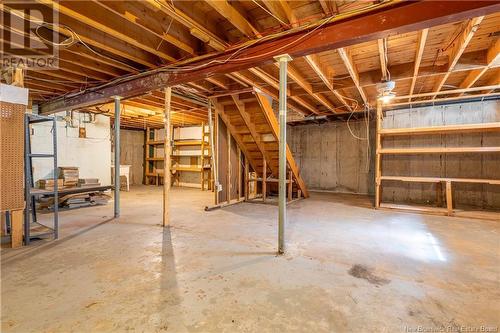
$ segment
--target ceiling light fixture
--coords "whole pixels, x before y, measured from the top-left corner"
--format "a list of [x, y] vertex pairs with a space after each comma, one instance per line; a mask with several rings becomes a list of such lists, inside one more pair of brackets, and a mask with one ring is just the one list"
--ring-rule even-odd
[[377, 83], [376, 88], [378, 92], [378, 94], [377, 99], [381, 101], [385, 104], [390, 102], [390, 101], [396, 97], [396, 94], [392, 92], [395, 87], [395, 82], [393, 81], [382, 81], [379, 83]]

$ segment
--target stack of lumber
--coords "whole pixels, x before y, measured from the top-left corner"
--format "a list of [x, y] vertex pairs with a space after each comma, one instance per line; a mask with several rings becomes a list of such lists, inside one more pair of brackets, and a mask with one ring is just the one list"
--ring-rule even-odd
[[64, 188], [65, 187], [75, 187], [78, 185], [79, 177], [79, 168], [77, 167], [60, 167], [58, 168], [59, 174], [59, 178], [63, 179]]
[[[54, 190], [55, 180], [52, 178], [48, 179], [41, 179], [36, 182], [36, 188], [47, 190]], [[63, 179], [58, 179], [57, 182], [58, 189], [62, 189], [63, 187]]]
[[[97, 191], [95, 192], [89, 192], [73, 194], [64, 195], [58, 198], [59, 207], [64, 208], [77, 208], [96, 205], [103, 205], [107, 204], [111, 197], [101, 191]], [[54, 204], [54, 197], [43, 197], [39, 199], [39, 209], [52, 209]]]
[[79, 187], [94, 187], [99, 186], [101, 185], [98, 178], [82, 178], [84, 179], [79, 179], [78, 184]]

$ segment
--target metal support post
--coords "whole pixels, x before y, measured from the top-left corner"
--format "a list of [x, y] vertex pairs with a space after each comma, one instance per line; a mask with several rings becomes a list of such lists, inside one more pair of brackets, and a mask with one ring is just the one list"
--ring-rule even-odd
[[286, 54], [275, 58], [279, 63], [279, 215], [278, 246], [278, 253], [283, 254], [285, 250], [285, 236], [286, 214], [286, 167], [287, 163], [286, 156], [286, 123], [287, 101], [287, 64], [292, 58]]
[[120, 216], [120, 103], [121, 97], [115, 95], [114, 100], [115, 109], [114, 113], [115, 117], [114, 122], [114, 181], [114, 217], [117, 218]]
[[[169, 202], [171, 179], [170, 174], [171, 176], [171, 139], [172, 135], [171, 130], [171, 87], [165, 87], [165, 97], [164, 120], [165, 137], [164, 140], [164, 172], [163, 195], [163, 227], [169, 226], [170, 222], [169, 207]], [[203, 154], [202, 159], [203, 161]]]

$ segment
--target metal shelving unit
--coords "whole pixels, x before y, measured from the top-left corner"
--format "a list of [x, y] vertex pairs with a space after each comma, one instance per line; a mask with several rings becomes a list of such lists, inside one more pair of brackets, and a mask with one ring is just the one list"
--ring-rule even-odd
[[[25, 113], [25, 139], [24, 143], [25, 169], [25, 200], [26, 204], [24, 217], [25, 245], [29, 245], [32, 238], [36, 238], [52, 236], [57, 240], [59, 227], [58, 220], [58, 191], [59, 193], [57, 178], [58, 180], [57, 147], [57, 128], [56, 117], [37, 115], [38, 114]], [[35, 202], [35, 197], [41, 195], [41, 192], [34, 189], [33, 171], [32, 166], [33, 158], [52, 158], [54, 169], [53, 173], [54, 181], [54, 187], [52, 191], [44, 189], [43, 194], [50, 194], [54, 196], [53, 219], [53, 227], [46, 226], [38, 222], [37, 218]], [[37, 123], [43, 122], [52, 122], [52, 127], [53, 153], [31, 153], [31, 125]], [[50, 231], [32, 232], [32, 227], [42, 226]]]

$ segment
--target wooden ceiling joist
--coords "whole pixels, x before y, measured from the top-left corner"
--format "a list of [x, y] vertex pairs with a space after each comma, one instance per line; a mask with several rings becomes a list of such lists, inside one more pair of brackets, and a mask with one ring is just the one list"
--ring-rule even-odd
[[327, 69], [324, 65], [322, 66], [318, 56], [316, 55], [308, 55], [304, 58], [310, 66], [322, 81], [325, 85], [335, 96], [344, 106], [348, 111], [352, 111], [352, 108], [343, 95], [341, 95], [338, 91], [334, 89], [333, 85], [328, 78], [329, 74], [326, 73], [333, 71]]
[[[211, 56], [204, 56], [197, 60], [190, 60], [189, 65], [198, 68], [194, 71], [184, 71], [172, 75], [161, 71], [143, 74], [139, 77], [117, 83], [112, 83], [104, 88], [81, 93], [84, 97], [74, 95], [42, 106], [42, 112], [53, 112], [59, 109], [71, 109], [83, 102], [89, 105], [107, 102], [111, 96], [121, 94], [125, 97], [136, 96], [160, 88], [203, 79], [215, 73], [229, 73], [272, 62], [271, 58], [286, 51], [293, 57], [300, 57], [305, 55], [347, 46], [370, 40], [385, 38], [394, 32], [403, 33], [472, 17], [482, 16], [498, 11], [500, 5], [496, 3], [454, 1], [432, 2], [424, 1], [420, 2], [399, 2], [383, 3], [367, 12], [362, 11], [345, 17], [339, 16], [324, 24], [313, 33], [308, 30], [303, 30], [254, 43], [238, 53], [240, 59], [233, 59], [233, 61], [223, 61], [235, 50], [229, 50], [223, 54]], [[177, 22], [184, 21], [183, 25], [195, 27], [204, 33], [217, 36], [214, 32], [204, 29], [188, 18], [165, 1], [155, 0], [149, 1], [148, 5], [172, 14]], [[64, 14], [60, 16], [66, 20], [73, 19], [72, 23], [78, 23], [77, 14], [66, 10], [73, 18]], [[111, 27], [109, 22], [98, 22], [107, 29]], [[89, 19], [88, 24], [93, 24], [92, 18]], [[359, 29], [352, 29], [353, 24]], [[111, 51], [108, 45], [108, 50], [102, 49], [107, 52]], [[210, 61], [212, 66], [205, 66]], [[301, 40], [306, 34], [308, 38]], [[105, 47], [101, 41], [100, 46]], [[155, 52], [153, 58], [159, 53]], [[44, 2], [50, 0], [38, 0]]]
[[418, 75], [422, 58], [428, 34], [429, 29], [423, 29], [419, 34], [419, 36], [417, 44], [417, 49], [414, 64], [414, 70], [409, 93], [410, 97], [409, 99], [411, 100], [411, 97], [414, 91], [416, 82]]
[[[458, 62], [477, 29], [478, 29], [479, 25], [484, 18], [484, 16], [480, 16], [469, 20], [465, 27], [462, 31], [458, 36], [454, 38], [455, 40], [451, 46], [448, 56], [449, 60], [448, 65], [448, 70], [442, 78], [437, 81], [434, 88], [434, 92], [438, 92], [440, 91], [450, 75], [453, 69]], [[432, 97], [434, 100], [435, 96]]]
[[369, 105], [367, 96], [366, 95], [363, 89], [360, 84], [359, 75], [359, 74], [355, 66], [351, 56], [348, 51], [344, 48], [339, 48], [337, 51], [341, 58], [348, 72], [358, 91], [365, 105]]
[[[487, 53], [486, 66], [480, 69], [475, 69], [470, 71], [466, 78], [460, 84], [459, 88], [468, 88], [472, 86], [491, 68], [495, 66], [500, 66], [500, 39], [497, 38], [492, 46], [488, 49]], [[460, 96], [463, 94], [461, 92]]]

